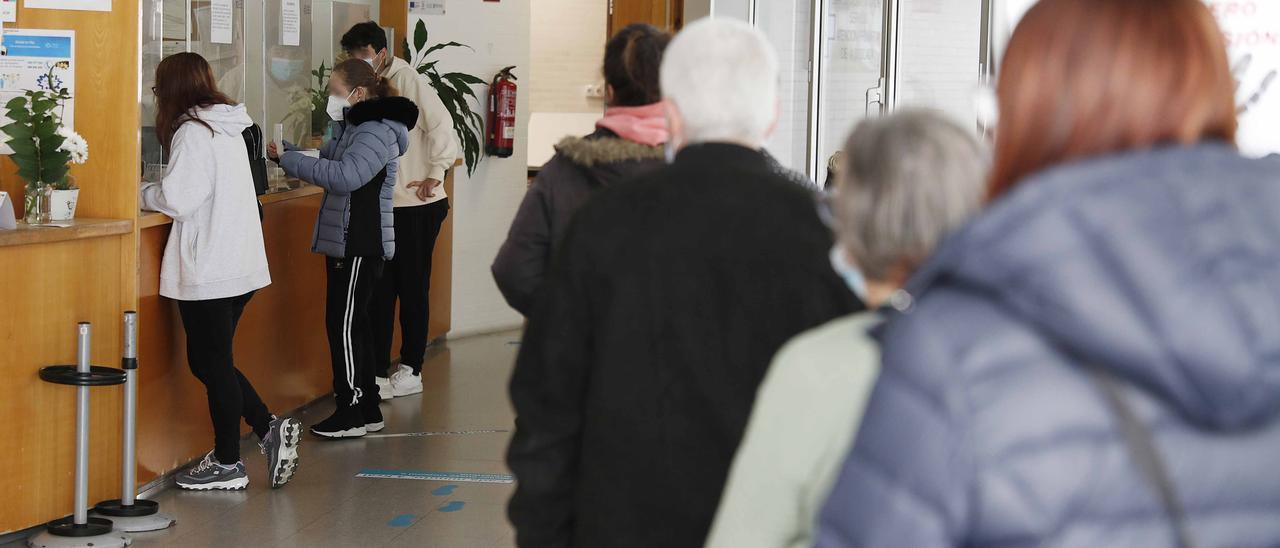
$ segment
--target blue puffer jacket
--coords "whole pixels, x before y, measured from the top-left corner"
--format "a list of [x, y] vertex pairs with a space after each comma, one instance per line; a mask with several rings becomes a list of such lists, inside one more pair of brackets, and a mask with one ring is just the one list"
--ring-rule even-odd
[[884, 366], [856, 442], [820, 519], [819, 546], [902, 547], [975, 546], [1175, 547], [1171, 524], [1156, 493], [1128, 453], [1114, 414], [1085, 367], [1098, 366], [1122, 381], [1124, 397], [1150, 431], [1186, 511], [1190, 533], [1199, 547], [1280, 545], [1280, 158], [1245, 160], [1224, 144], [1207, 144], [1090, 160], [1050, 170], [1025, 182], [952, 238], [910, 283], [916, 306], [893, 318], [882, 333]]
[[[378, 254], [376, 250], [367, 250], [365, 242], [353, 242], [357, 234], [364, 234], [374, 240], [380, 239], [382, 257], [390, 260], [394, 255], [394, 227], [392, 199], [399, 159], [408, 149], [408, 133], [416, 124], [419, 108], [411, 101], [399, 96], [362, 101], [346, 111], [343, 122], [334, 126], [334, 134], [320, 152], [320, 158], [313, 158], [294, 151], [281, 155], [280, 164], [287, 174], [324, 188], [325, 192], [314, 232], [312, 251], [338, 258], [354, 255]], [[352, 253], [348, 246], [360, 247], [360, 251]]]

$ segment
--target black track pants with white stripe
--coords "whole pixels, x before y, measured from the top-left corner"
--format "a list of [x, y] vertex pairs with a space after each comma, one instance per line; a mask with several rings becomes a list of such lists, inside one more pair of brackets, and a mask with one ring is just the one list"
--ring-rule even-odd
[[356, 257], [343, 259], [327, 258], [326, 325], [334, 377], [333, 382], [334, 395], [339, 406], [355, 406], [361, 404], [377, 405], [379, 401], [374, 372], [374, 349], [370, 316], [371, 299], [383, 266], [382, 258]]

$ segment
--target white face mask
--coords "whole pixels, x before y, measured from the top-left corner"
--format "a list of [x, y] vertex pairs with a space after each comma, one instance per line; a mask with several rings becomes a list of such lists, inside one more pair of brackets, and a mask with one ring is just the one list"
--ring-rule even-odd
[[829, 256], [831, 264], [836, 273], [840, 276], [859, 299], [865, 301], [867, 290], [865, 277], [858, 268], [849, 262], [843, 249], [837, 244], [831, 251]]
[[332, 120], [337, 121], [342, 121], [344, 117], [344, 111], [351, 106], [349, 99], [355, 90], [353, 89], [346, 97], [341, 99], [331, 95], [328, 98], [328, 102], [325, 110]]
[[370, 65], [374, 69], [375, 73], [378, 73], [383, 63], [378, 62], [378, 55], [380, 54], [375, 54], [375, 56], [368, 59], [363, 60]]

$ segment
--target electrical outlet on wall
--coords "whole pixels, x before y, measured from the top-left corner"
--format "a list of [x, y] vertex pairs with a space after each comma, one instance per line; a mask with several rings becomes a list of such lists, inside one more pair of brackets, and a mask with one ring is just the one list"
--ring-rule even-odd
[[598, 83], [585, 86], [585, 94], [587, 98], [600, 99], [605, 98], [605, 85], [602, 83]]

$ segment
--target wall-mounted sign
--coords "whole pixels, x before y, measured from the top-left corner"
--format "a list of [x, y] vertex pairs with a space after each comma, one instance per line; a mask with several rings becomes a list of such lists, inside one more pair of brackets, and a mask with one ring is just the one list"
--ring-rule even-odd
[[445, 0], [410, 0], [409, 5], [409, 11], [411, 15], [445, 15]]
[[0, 23], [15, 23], [17, 20], [17, 0], [0, 0]]
[[234, 21], [233, 0], [212, 0], [209, 13], [210, 23], [210, 39], [212, 43], [221, 44], [231, 44], [233, 41], [233, 27]]
[[[72, 97], [63, 105], [62, 120], [67, 127], [74, 129], [75, 66], [74, 60], [75, 32], [70, 30], [20, 29], [5, 29], [2, 42], [8, 54], [0, 57], [0, 106], [29, 90], [65, 88]], [[7, 145], [0, 145], [0, 154], [8, 154], [12, 152]], [[0, 126], [7, 124], [8, 120], [0, 115]]]
[[1280, 152], [1280, 133], [1275, 130], [1275, 121], [1280, 119], [1280, 82], [1276, 81], [1280, 72], [1280, 3], [1270, 0], [1208, 0], [1207, 3], [1217, 18], [1227, 41], [1238, 93], [1239, 126], [1237, 140], [1242, 151], [1247, 154], [1257, 156]]
[[280, 24], [281, 40], [281, 45], [288, 46], [299, 46], [301, 29], [300, 25], [301, 17], [301, 5], [300, 0], [281, 0], [281, 20]]
[[65, 10], [88, 11], [101, 11], [108, 12], [112, 11], [112, 0], [24, 0], [23, 4], [25, 8], [34, 9], [46, 9]]

